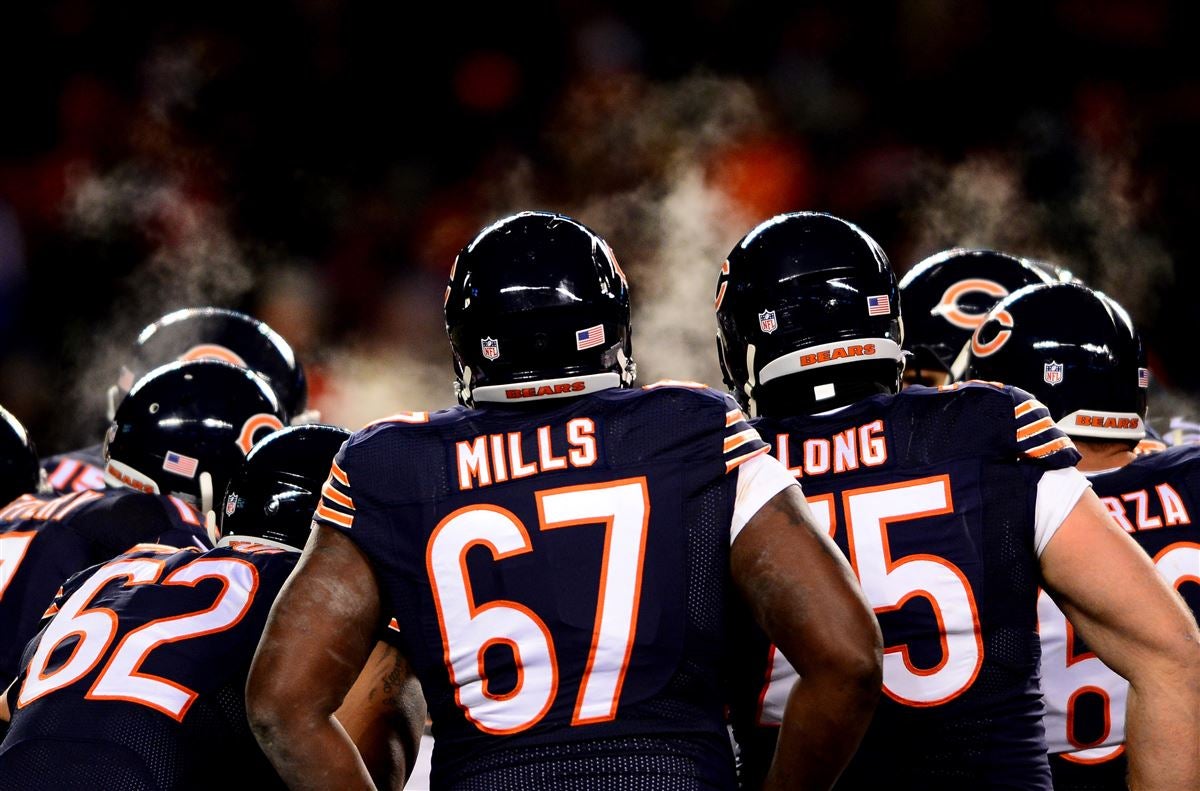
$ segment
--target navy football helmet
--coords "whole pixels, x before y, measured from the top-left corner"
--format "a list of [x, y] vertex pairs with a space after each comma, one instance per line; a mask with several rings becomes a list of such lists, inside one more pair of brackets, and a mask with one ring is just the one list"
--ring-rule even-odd
[[269, 435], [256, 444], [228, 485], [220, 518], [221, 537], [247, 536], [264, 539], [302, 550], [311, 529], [312, 518], [320, 499], [322, 487], [328, 477], [332, 462], [343, 443], [351, 436], [349, 431], [337, 426], [311, 424], [286, 428]]
[[1068, 268], [1056, 263], [1042, 259], [1025, 258], [1026, 262], [1039, 269], [1049, 276], [1052, 281], [1068, 283], [1073, 283], [1079, 285], [1087, 285], [1084, 281]]
[[178, 495], [208, 512], [250, 450], [256, 440], [284, 426], [285, 413], [267, 382], [249, 370], [224, 362], [204, 360], [171, 364], [157, 368], [138, 381], [119, 406], [104, 443], [105, 475], [108, 480], [145, 492]]
[[637, 372], [632, 359], [629, 294], [626, 280], [608, 244], [595, 232], [568, 216], [545, 212], [524, 212], [504, 218], [482, 230], [456, 257], [445, 299], [445, 320], [453, 356], [459, 402], [469, 405], [481, 401], [517, 402], [574, 396], [610, 387], [631, 385]]
[[0, 505], [5, 505], [20, 495], [37, 491], [41, 478], [41, 471], [37, 453], [34, 445], [23, 425], [10, 413], [0, 406]]
[[742, 406], [755, 414], [807, 414], [841, 406], [879, 392], [897, 392], [904, 364], [898, 288], [889, 260], [877, 243], [859, 227], [827, 213], [801, 212], [776, 216], [753, 229], [731, 251], [718, 279], [715, 305], [718, 325], [717, 346], [725, 382]]
[[964, 347], [991, 308], [1007, 295], [1027, 285], [1053, 282], [1055, 278], [1034, 263], [995, 250], [955, 248], [935, 254], [921, 261], [901, 279], [899, 288], [903, 302], [905, 326], [905, 350], [911, 352], [906, 379], [918, 384], [945, 384], [946, 374], [952, 379], [960, 378], [965, 366]]
[[1062, 431], [1076, 437], [1138, 441], [1144, 436], [1149, 376], [1141, 340], [1125, 310], [1108, 296], [1076, 284], [1059, 283], [1022, 288], [994, 307], [971, 339], [968, 374], [972, 378], [998, 381], [1028, 390], [1046, 406]]
[[254, 371], [268, 382], [286, 412], [289, 421], [303, 422], [307, 401], [307, 384], [304, 371], [289, 344], [277, 333], [264, 323], [243, 313], [216, 307], [183, 308], [167, 314], [144, 328], [137, 337], [132, 355], [121, 368], [117, 385], [109, 390], [109, 420], [115, 414], [116, 406], [137, 380], [156, 367], [172, 362], [207, 359], [223, 361]]

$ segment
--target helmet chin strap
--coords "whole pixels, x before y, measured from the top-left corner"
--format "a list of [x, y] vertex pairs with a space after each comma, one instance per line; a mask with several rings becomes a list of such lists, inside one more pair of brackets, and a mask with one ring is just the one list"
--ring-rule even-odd
[[214, 488], [211, 474], [207, 472], [201, 472], [199, 478], [200, 492], [201, 496], [200, 509], [205, 521], [205, 527], [210, 541], [214, 546], [219, 538], [219, 529], [217, 525], [215, 511], [213, 510]]
[[756, 385], [756, 375], [754, 365], [755, 347], [752, 343], [747, 343], [746, 348], [746, 359], [747, 381], [744, 386], [744, 391], [747, 401], [747, 406], [751, 417], [758, 417], [757, 408], [757, 403], [754, 397], [754, 393]]
[[114, 419], [117, 407], [122, 395], [120, 388], [116, 385], [111, 385], [107, 391], [107, 409], [106, 413], [108, 421], [112, 421]]
[[466, 365], [459, 365], [460, 372], [454, 383], [455, 394], [458, 401], [462, 406], [473, 407], [472, 374], [470, 367]]
[[621, 382], [622, 386], [627, 387], [631, 386], [636, 379], [637, 373], [637, 367], [636, 362], [626, 356], [622, 345], [617, 350], [616, 354], [621, 377]]

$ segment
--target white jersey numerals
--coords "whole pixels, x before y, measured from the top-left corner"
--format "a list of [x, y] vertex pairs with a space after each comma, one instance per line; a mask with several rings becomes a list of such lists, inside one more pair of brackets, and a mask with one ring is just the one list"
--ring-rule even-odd
[[[1122, 752], [1125, 739], [1124, 721], [1129, 684], [1090, 652], [1077, 655], [1073, 648], [1074, 630], [1052, 599], [1043, 590], [1038, 599], [1039, 629], [1042, 646], [1043, 687], [1047, 710], [1045, 721], [1049, 752], [1062, 754], [1063, 759], [1078, 763], [1097, 763], [1110, 760]], [[1200, 583], [1200, 544], [1193, 542], [1177, 542], [1164, 548], [1154, 558], [1156, 569], [1175, 590], [1186, 582]], [[1104, 703], [1104, 724], [1099, 735], [1086, 744], [1077, 737], [1076, 702], [1085, 693], [1097, 694]]]
[[14, 578], [21, 563], [29, 547], [36, 535], [34, 531], [18, 532], [0, 535], [0, 599], [2, 599], [5, 591]]
[[[475, 601], [466, 564], [467, 551], [478, 544], [487, 547], [496, 561], [534, 551], [526, 528], [513, 513], [495, 506], [471, 505], [453, 512], [436, 527], [427, 546], [426, 562], [443, 638], [444, 657], [459, 705], [478, 728], [492, 734], [511, 734], [527, 729], [545, 717], [557, 694], [559, 672], [553, 639], [544, 622], [530, 608], [511, 600]], [[605, 538], [596, 616], [588, 662], [576, 701], [572, 725], [612, 720], [616, 712], [636, 630], [646, 537], [650, 509], [645, 477], [600, 484], [567, 487], [536, 492], [540, 529], [544, 531], [587, 525], [605, 525]], [[506, 645], [513, 653], [517, 674], [516, 685], [501, 694], [491, 691], [484, 669], [484, 653], [495, 644]]]
[[[180, 567], [163, 579], [161, 584], [192, 586], [205, 579], [217, 579], [224, 586], [211, 606], [204, 610], [153, 620], [123, 636], [84, 698], [95, 700], [123, 700], [148, 706], [181, 721], [198, 693], [169, 680], [138, 671], [148, 655], [162, 645], [229, 629], [247, 613], [258, 584], [258, 573], [252, 563], [234, 558], [202, 558]], [[157, 582], [166, 564], [150, 557], [115, 561], [97, 571], [66, 600], [43, 634], [28, 669], [17, 701], [20, 708], [47, 694], [67, 686], [86, 676], [105, 657], [118, 630], [118, 616], [109, 608], [89, 606], [104, 585], [123, 579], [124, 587]], [[67, 661], [50, 671], [51, 658], [62, 642], [73, 637], [78, 641]]]
[[[971, 585], [962, 570], [944, 558], [928, 553], [892, 558], [887, 532], [889, 524], [953, 513], [949, 476], [943, 475], [906, 482], [847, 490], [842, 493], [850, 561], [876, 614], [897, 609], [915, 596], [926, 598], [938, 618], [941, 661], [932, 668], [919, 668], [912, 663], [906, 643], [884, 648], [883, 691], [898, 702], [912, 706], [936, 706], [953, 699], [969, 688], [983, 664], [983, 648], [978, 612]], [[759, 725], [777, 725], [797, 674], [772, 645], [767, 683], [760, 698]], [[807, 498], [819, 527], [824, 527], [832, 538], [837, 530], [832, 494]]]

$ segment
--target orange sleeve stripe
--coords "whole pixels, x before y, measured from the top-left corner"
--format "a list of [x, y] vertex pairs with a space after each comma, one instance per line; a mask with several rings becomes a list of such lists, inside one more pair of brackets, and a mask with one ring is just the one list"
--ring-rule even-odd
[[340, 468], [336, 462], [333, 462], [331, 469], [331, 473], [332, 477], [345, 486], [349, 487], [349, 482], [348, 477], [344, 471]]
[[345, 495], [333, 487], [331, 483], [327, 482], [322, 488], [322, 495], [336, 503], [350, 509], [354, 509], [353, 499]]
[[1038, 408], [1042, 407], [1041, 403], [1035, 400], [1030, 400], [1022, 403], [1015, 408], [1015, 417], [1020, 417]]
[[745, 419], [741, 409], [736, 409], [728, 412], [727, 411], [725, 427], [730, 427]]
[[757, 432], [753, 429], [747, 429], [725, 438], [723, 445], [723, 452], [727, 453], [758, 437]]
[[327, 507], [323, 504], [319, 504], [316, 510], [316, 515], [327, 520], [346, 527], [352, 527], [353, 517], [333, 510]]
[[737, 467], [749, 460], [757, 456], [767, 453], [770, 449], [768, 445], [738, 457], [732, 460], [726, 462], [726, 472], [727, 474]]
[[1068, 437], [1060, 437], [1049, 442], [1039, 446], [1027, 452], [1026, 455], [1035, 458], [1041, 458], [1063, 449], [1075, 447], [1072, 442]]
[[1049, 417], [1045, 417], [1017, 430], [1016, 437], [1018, 441], [1022, 441], [1043, 431], [1054, 427], [1054, 421]]

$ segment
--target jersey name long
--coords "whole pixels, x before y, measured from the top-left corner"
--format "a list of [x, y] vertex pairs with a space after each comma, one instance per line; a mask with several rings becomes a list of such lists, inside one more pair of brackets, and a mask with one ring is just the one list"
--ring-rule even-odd
[[[1022, 391], [979, 382], [940, 389], [914, 387], [894, 396], [877, 396], [825, 415], [781, 419], [761, 418], [752, 423], [800, 480], [815, 518], [848, 557], [880, 622], [885, 644], [882, 700], [864, 742], [839, 783], [839, 788], [1050, 788], [1037, 676], [1036, 597], [1039, 553], [1088, 483], [1072, 469], [1079, 457], [1070, 440], [1055, 428], [1046, 408]], [[772, 757], [780, 715], [797, 674], [755, 626], [731, 640], [735, 654], [733, 715], [745, 787], [760, 786]]]

